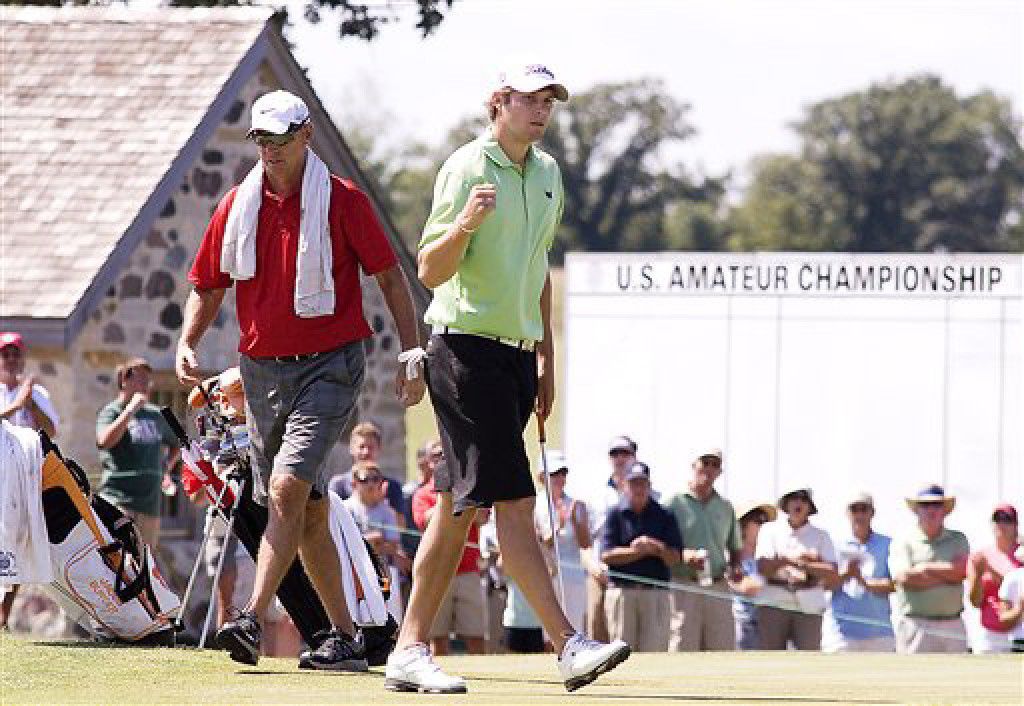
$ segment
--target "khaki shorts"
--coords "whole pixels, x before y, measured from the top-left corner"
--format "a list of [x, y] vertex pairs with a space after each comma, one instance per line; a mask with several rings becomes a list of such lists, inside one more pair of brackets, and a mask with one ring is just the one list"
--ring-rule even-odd
[[486, 633], [487, 617], [484, 590], [477, 572], [468, 572], [455, 575], [443, 599], [433, 623], [429, 638], [446, 638], [453, 632], [458, 636], [464, 638], [484, 638]]

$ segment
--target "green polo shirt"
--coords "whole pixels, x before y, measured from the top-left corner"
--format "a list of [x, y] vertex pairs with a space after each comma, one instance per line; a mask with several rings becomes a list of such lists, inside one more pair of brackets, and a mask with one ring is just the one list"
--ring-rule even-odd
[[[715, 491], [706, 503], [701, 502], [689, 490], [672, 497], [669, 507], [676, 519], [682, 535], [683, 547], [689, 549], [706, 548], [711, 565], [712, 576], [716, 579], [724, 576], [727, 564], [726, 550], [737, 554], [741, 548], [739, 529], [733, 506]], [[671, 568], [675, 577], [696, 581], [696, 570], [685, 564], [677, 564]]]
[[[912, 536], [893, 542], [890, 549], [889, 566], [891, 576], [895, 577], [917, 564], [935, 561], [950, 562], [969, 553], [969, 544], [965, 534], [945, 527], [934, 540], [930, 540], [918, 527]], [[963, 583], [943, 585], [923, 590], [909, 590], [897, 585], [895, 596], [897, 614], [925, 618], [952, 618], [960, 615], [963, 610]]]
[[522, 171], [507, 156], [489, 129], [485, 134], [454, 152], [439, 171], [435, 184], [432, 209], [420, 241], [420, 249], [444, 235], [462, 210], [474, 185], [489, 183], [496, 186], [497, 196], [496, 206], [471, 237], [465, 255], [451, 278], [434, 289], [434, 297], [424, 317], [428, 324], [454, 327], [467, 332], [538, 341], [543, 338], [540, 298], [548, 270], [548, 257], [562, 213], [564, 197], [560, 171], [554, 158], [531, 145]]

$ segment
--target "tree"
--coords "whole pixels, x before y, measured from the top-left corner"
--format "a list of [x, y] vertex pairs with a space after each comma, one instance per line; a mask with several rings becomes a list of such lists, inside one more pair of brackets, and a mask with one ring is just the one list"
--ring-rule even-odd
[[561, 165], [566, 194], [565, 210], [555, 257], [568, 250], [604, 251], [662, 249], [670, 246], [669, 236], [681, 245], [698, 242], [710, 249], [722, 247], [718, 231], [701, 218], [671, 218], [673, 212], [696, 216], [700, 209], [713, 220], [724, 189], [724, 180], [692, 176], [680, 162], [670, 162], [669, 152], [696, 133], [684, 117], [690, 108], [666, 93], [660, 80], [645, 79], [599, 85], [576, 95], [555, 116], [543, 143]]
[[986, 91], [962, 99], [936, 76], [920, 75], [896, 83], [884, 83], [809, 107], [805, 118], [794, 126], [802, 141], [799, 156], [771, 155], [754, 160], [752, 183], [741, 206], [732, 214], [731, 246], [737, 249], [781, 249], [857, 251], [996, 251], [1022, 249], [1021, 215], [1024, 211], [1024, 153], [1018, 136], [1021, 125], [1009, 102]]
[[[383, 25], [400, 21], [399, 7], [409, 4], [408, 0], [384, 0], [383, 5], [379, 2], [372, 6], [348, 0], [308, 0], [303, 9], [303, 15], [309, 21], [315, 23], [321, 21], [324, 10], [340, 13], [339, 34], [340, 38], [355, 37], [368, 41], [377, 37]], [[424, 38], [432, 34], [445, 19], [445, 15], [451, 8], [456, 0], [415, 0], [418, 20], [414, 26], [421, 32]], [[45, 6], [78, 5], [108, 5], [110, 0], [0, 0], [0, 5], [41, 5]], [[249, 0], [167, 0], [171, 7], [208, 7], [249, 5], [256, 4]], [[286, 13], [284, 2], [280, 0], [279, 14], [283, 17]], [[132, 0], [124, 0], [129, 6]]]
[[[683, 117], [688, 108], [666, 94], [658, 81], [642, 80], [598, 86], [573, 96], [567, 106], [559, 106], [542, 144], [561, 166], [566, 194], [565, 212], [552, 257], [558, 263], [567, 250], [653, 250], [675, 248], [718, 250], [725, 244], [725, 231], [719, 206], [723, 190], [723, 180], [692, 178], [681, 164], [664, 165], [664, 154], [694, 133]], [[465, 118], [449, 131], [443, 143], [432, 148], [418, 143], [383, 152], [374, 138], [377, 132], [362, 119], [346, 119], [346, 135], [363, 161], [364, 169], [374, 175], [387, 197], [389, 211], [408, 245], [414, 248], [431, 204], [433, 180], [441, 164], [456, 149], [482, 133], [488, 123], [482, 109], [477, 116]]]

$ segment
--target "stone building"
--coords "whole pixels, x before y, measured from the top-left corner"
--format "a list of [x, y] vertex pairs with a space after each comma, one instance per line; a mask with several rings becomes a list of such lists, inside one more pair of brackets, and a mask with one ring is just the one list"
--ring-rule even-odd
[[[247, 8], [131, 10], [124, 8], [36, 8], [4, 9], [1, 50], [4, 123], [0, 156], [0, 262], [0, 330], [21, 331], [29, 346], [29, 367], [52, 394], [63, 422], [57, 439], [64, 451], [94, 473], [98, 466], [94, 437], [96, 412], [117, 394], [111, 373], [116, 363], [137, 354], [148, 358], [156, 372], [156, 400], [181, 409], [185, 392], [173, 377], [173, 357], [189, 286], [185, 277], [212, 210], [224, 193], [255, 165], [257, 150], [246, 138], [250, 103], [263, 93], [280, 87], [301, 96], [310, 107], [316, 127], [313, 148], [335, 173], [355, 180], [370, 196], [411, 282], [416, 283], [414, 262], [352, 154], [287, 47], [275, 17], [268, 10]], [[376, 334], [368, 345], [366, 384], [359, 403], [359, 418], [376, 420], [385, 432], [385, 466], [404, 474], [404, 414], [392, 391], [399, 343], [376, 282], [365, 278], [364, 310]], [[202, 364], [212, 373], [236, 363], [238, 335], [232, 293], [199, 350]], [[340, 444], [332, 461], [341, 470], [348, 466], [347, 450]], [[420, 312], [427, 301], [425, 289], [413, 291]]]

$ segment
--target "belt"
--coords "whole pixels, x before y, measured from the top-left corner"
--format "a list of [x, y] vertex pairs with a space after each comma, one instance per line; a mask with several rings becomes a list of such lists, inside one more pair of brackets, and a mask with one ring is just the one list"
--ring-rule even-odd
[[437, 335], [452, 334], [458, 334], [471, 335], [493, 340], [511, 347], [530, 352], [534, 351], [536, 342], [528, 339], [518, 339], [496, 336], [463, 330], [450, 326], [436, 325], [432, 327], [432, 333]]
[[316, 352], [314, 353], [280, 356], [267, 356], [255, 358], [256, 360], [267, 361], [273, 361], [279, 363], [289, 363], [300, 362], [316, 358], [324, 354], [323, 352]]

